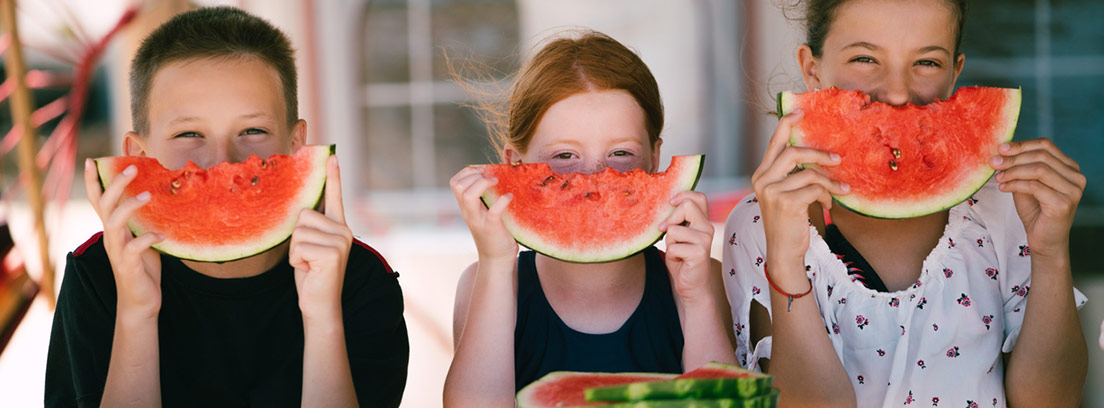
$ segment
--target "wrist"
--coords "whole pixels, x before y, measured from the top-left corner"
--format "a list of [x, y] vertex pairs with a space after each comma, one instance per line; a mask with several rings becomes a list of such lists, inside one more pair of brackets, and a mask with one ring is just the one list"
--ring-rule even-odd
[[771, 285], [775, 287], [786, 294], [798, 294], [803, 293], [811, 288], [811, 282], [806, 272], [803, 256], [796, 258], [793, 257], [776, 259], [775, 257], [768, 256], [763, 264], [763, 271]]

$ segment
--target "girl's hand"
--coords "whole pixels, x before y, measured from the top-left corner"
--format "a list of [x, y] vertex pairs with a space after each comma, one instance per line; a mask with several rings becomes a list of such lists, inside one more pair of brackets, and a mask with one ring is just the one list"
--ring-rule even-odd
[[517, 256], [518, 245], [503, 224], [502, 216], [512, 198], [511, 193], [500, 197], [488, 210], [479, 198], [486, 190], [497, 183], [497, 179], [485, 177], [481, 166], [467, 166], [450, 179], [450, 187], [460, 207], [460, 213], [468, 226], [476, 245], [480, 262], [495, 261], [512, 261]]
[[302, 210], [292, 233], [289, 251], [289, 263], [294, 269], [294, 277], [305, 324], [314, 321], [337, 323], [342, 322], [341, 296], [347, 261], [352, 242], [352, 234], [346, 223], [343, 210], [340, 173], [336, 155], [327, 160], [327, 177], [325, 185], [324, 213], [309, 209]]
[[[763, 160], [752, 176], [752, 182], [761, 210], [767, 245], [767, 253], [774, 259], [790, 259], [802, 263], [809, 244], [809, 222], [808, 207], [814, 202], [819, 202], [823, 208], [830, 209], [832, 204], [831, 194], [845, 194], [850, 190], [849, 186], [832, 180], [813, 168], [795, 171], [800, 164], [815, 164], [821, 166], [833, 166], [841, 163], [838, 155], [809, 148], [788, 146], [792, 127], [803, 115], [798, 111], [782, 117], [771, 138]], [[771, 276], [783, 288], [803, 291], [806, 285], [804, 276]]]
[[1075, 213], [1087, 182], [1077, 163], [1061, 152], [1049, 139], [1041, 138], [1031, 140], [1002, 144], [996, 157], [991, 160], [992, 167], [998, 171], [996, 179], [999, 183], [999, 190], [1012, 193], [1017, 211], [1025, 227], [1029, 246], [1033, 255], [1048, 256], [1067, 253], [1069, 244], [1069, 235]]
[[681, 299], [691, 301], [711, 296], [710, 280], [711, 274], [710, 254], [714, 228], [707, 215], [707, 202], [704, 193], [684, 190], [671, 199], [671, 204], [676, 207], [673, 213], [659, 225], [659, 229], [666, 232], [666, 253], [665, 262], [672, 279], [676, 291]]
[[132, 165], [115, 177], [107, 188], [102, 191], [96, 166], [92, 159], [85, 159], [84, 181], [89, 200], [102, 222], [104, 229], [103, 236], [104, 246], [115, 276], [117, 291], [117, 314], [120, 321], [128, 323], [143, 319], [157, 319], [161, 305], [161, 273], [160, 254], [150, 247], [163, 240], [163, 236], [155, 232], [148, 232], [134, 238], [126, 223], [130, 217], [150, 200], [150, 192], [144, 192], [132, 198], [120, 200], [126, 187], [137, 175], [137, 168]]

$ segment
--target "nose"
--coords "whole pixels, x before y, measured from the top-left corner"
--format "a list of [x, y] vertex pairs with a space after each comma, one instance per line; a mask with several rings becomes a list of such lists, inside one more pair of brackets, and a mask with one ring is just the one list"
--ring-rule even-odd
[[579, 172], [585, 174], [590, 174], [600, 172], [606, 168], [607, 164], [602, 160], [591, 160], [586, 162], [585, 162]]
[[196, 163], [204, 168], [208, 168], [220, 163], [225, 162], [236, 163], [244, 161], [246, 157], [241, 157], [239, 150], [232, 142], [232, 138], [212, 138], [206, 153], [206, 157], [202, 159], [206, 163]]
[[884, 87], [874, 95], [876, 100], [883, 102], [892, 106], [902, 106], [908, 103], [912, 100], [911, 82], [907, 73], [895, 73], [889, 75]]

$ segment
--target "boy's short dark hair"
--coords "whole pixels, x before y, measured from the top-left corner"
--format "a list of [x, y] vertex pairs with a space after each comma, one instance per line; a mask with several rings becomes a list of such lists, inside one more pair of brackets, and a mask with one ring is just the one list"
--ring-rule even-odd
[[294, 51], [287, 36], [268, 22], [234, 7], [214, 7], [197, 9], [177, 15], [156, 29], [143, 41], [132, 62], [130, 78], [132, 122], [136, 132], [143, 135], [148, 134], [150, 127], [148, 115], [150, 90], [154, 76], [160, 68], [172, 62], [202, 58], [257, 58], [271, 66], [279, 75], [287, 108], [287, 118], [289, 126], [298, 121], [297, 100], [297, 74], [294, 57]]

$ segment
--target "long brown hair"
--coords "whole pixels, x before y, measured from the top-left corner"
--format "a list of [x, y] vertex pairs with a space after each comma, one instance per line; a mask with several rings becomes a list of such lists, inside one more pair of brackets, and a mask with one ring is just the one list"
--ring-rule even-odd
[[[789, 12], [800, 9], [801, 19], [804, 23], [806, 38], [805, 42], [810, 48], [814, 57], [821, 58], [822, 50], [825, 39], [834, 20], [837, 8], [851, 0], [799, 0], [797, 2], [783, 7], [789, 18]], [[954, 56], [960, 54], [961, 45], [966, 16], [968, 9], [968, 0], [943, 0], [951, 8], [956, 24]]]
[[503, 150], [509, 146], [524, 154], [542, 117], [549, 108], [559, 101], [578, 93], [607, 90], [624, 90], [632, 96], [644, 111], [645, 125], [651, 146], [655, 146], [663, 126], [663, 107], [657, 84], [650, 70], [636, 54], [625, 46], [607, 35], [593, 30], [585, 30], [574, 36], [567, 36], [563, 33], [552, 37], [519, 71], [505, 101], [496, 104], [473, 84], [460, 79], [461, 84], [480, 99], [474, 107], [487, 125], [494, 146], [500, 157]]

